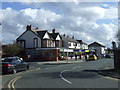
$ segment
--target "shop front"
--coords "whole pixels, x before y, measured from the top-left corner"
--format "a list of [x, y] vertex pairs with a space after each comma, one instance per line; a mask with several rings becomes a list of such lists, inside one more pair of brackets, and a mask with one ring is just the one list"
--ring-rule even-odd
[[84, 59], [85, 57], [85, 55], [89, 55], [90, 51], [87, 49], [74, 49], [73, 55], [74, 54], [80, 57], [78, 58], [80, 59]]
[[[63, 60], [70, 59], [71, 56], [72, 58], [73, 54], [73, 49], [71, 49], [61, 48], [59, 52], [60, 58], [59, 60]], [[62, 57], [62, 58], [61, 59], [61, 57]]]
[[36, 51], [36, 58], [37, 60], [41, 60], [54, 61], [58, 61], [58, 56], [59, 48], [37, 48]]
[[57, 48], [37, 48], [36, 51], [36, 59], [39, 60], [43, 60], [52, 61], [65, 60], [69, 58], [67, 57], [71, 56], [69, 55], [73, 53], [73, 49]]

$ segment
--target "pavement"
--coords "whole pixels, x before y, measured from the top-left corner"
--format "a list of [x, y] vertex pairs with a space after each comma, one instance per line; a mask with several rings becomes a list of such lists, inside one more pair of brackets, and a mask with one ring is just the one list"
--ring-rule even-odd
[[108, 67], [103, 69], [98, 71], [98, 73], [104, 76], [110, 77], [113, 78], [120, 79], [120, 73], [117, 73], [119, 72], [115, 70], [114, 67]]
[[[67, 59], [69, 60], [64, 60], [52, 61], [43, 61], [37, 62], [39, 61], [35, 62], [31, 62], [33, 63], [40, 64], [49, 64], [47, 63], [52, 64], [59, 64], [57, 63], [61, 64], [65, 64], [68, 63], [68, 64], [72, 63], [85, 62], [85, 59], [76, 59], [78, 60], [72, 59]], [[29, 61], [29, 63], [30, 63], [30, 62]]]

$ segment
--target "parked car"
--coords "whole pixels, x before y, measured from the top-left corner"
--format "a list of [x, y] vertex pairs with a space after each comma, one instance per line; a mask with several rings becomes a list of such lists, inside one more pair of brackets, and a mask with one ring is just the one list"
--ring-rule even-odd
[[97, 59], [97, 56], [93, 54], [91, 55], [89, 55], [89, 59], [86, 61], [95, 60]]
[[100, 57], [103, 58], [105, 57], [105, 54], [101, 54]]
[[0, 61], [3, 61], [4, 59], [5, 58], [0, 58]]
[[111, 57], [108, 53], [107, 55], [106, 53], [105, 58], [111, 58]]
[[9, 58], [5, 58], [1, 63], [2, 67], [2, 72], [3, 74], [10, 73], [17, 73], [18, 71], [27, 70], [29, 69], [29, 64], [23, 61], [18, 57], [7, 57]]

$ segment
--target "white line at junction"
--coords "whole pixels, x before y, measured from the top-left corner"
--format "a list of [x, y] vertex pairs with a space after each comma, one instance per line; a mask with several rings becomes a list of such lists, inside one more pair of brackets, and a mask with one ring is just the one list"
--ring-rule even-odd
[[70, 70], [65, 70], [61, 72], [60, 75], [61, 78], [68, 83], [70, 84], [73, 83], [69, 81], [62, 76], [63, 72], [69, 71]]
[[72, 82], [68, 80], [63, 77], [63, 73], [67, 71], [71, 71], [75, 69], [80, 68], [80, 66], [75, 66], [77, 67], [72, 68], [72, 70], [64, 70], [61, 72], [60, 73], [60, 77], [66, 82], [70, 84], [72, 84]]

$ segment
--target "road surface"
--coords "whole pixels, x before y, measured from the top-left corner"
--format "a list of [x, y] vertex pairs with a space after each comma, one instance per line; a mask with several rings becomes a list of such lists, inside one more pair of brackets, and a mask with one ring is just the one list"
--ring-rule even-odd
[[83, 62], [71, 63], [63, 63], [65, 64], [59, 63], [51, 63], [39, 64], [41, 63], [35, 64], [31, 64], [31, 69], [27, 71], [20, 72], [14, 75], [12, 74], [8, 75], [4, 75], [3, 78], [3, 87], [6, 88], [119, 88], [118, 81], [118, 80], [111, 78], [103, 76], [99, 74], [98, 75], [98, 71], [104, 68], [111, 67], [113, 67], [113, 59], [98, 59], [100, 60], [92, 61]]

